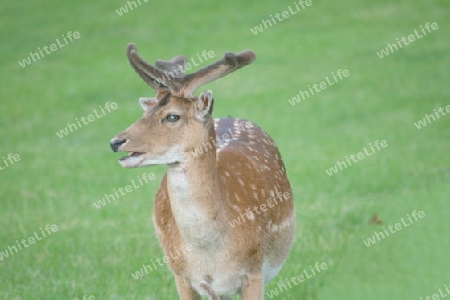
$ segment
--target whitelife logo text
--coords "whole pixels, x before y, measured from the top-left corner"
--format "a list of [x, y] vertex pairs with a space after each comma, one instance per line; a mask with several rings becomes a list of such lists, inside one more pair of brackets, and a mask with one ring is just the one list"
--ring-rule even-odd
[[50, 44], [50, 46], [43, 46], [42, 49], [38, 46], [37, 52], [30, 52], [29, 56], [21, 61], [18, 62], [21, 67], [23, 68], [38, 60], [42, 58], [46, 55], [50, 54], [55, 51], [59, 49], [64, 47], [75, 40], [79, 39], [81, 36], [79, 32], [77, 31], [71, 32], [73, 31], [69, 31], [66, 37], [63, 33], [62, 38], [63, 43], [62, 41], [61, 43], [60, 38], [57, 38], [55, 43]]

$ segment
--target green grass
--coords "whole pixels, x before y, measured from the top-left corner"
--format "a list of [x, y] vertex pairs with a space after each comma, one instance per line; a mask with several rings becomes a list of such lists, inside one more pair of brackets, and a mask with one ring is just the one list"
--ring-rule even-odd
[[[204, 50], [214, 50], [217, 60], [227, 51], [254, 50], [258, 56], [254, 64], [204, 87], [213, 90], [216, 102], [214, 115], [246, 118], [263, 127], [277, 142], [284, 158], [295, 195], [297, 223], [296, 239], [291, 254], [281, 273], [266, 287], [268, 291], [318, 262], [326, 262], [330, 267], [319, 275], [285, 291], [277, 299], [417, 299], [435, 293], [450, 282], [450, 222], [448, 217], [450, 186], [450, 116], [446, 116], [419, 130], [413, 124], [437, 108], [450, 105], [448, 84], [450, 79], [449, 4], [444, 0], [421, 1], [313, 1], [313, 5], [257, 35], [249, 30], [271, 15], [286, 10], [293, 1], [166, 1], [159, 4], [141, 1], [142, 5], [121, 17], [114, 11], [127, 3], [123, 0], [67, 2], [44, 0], [27, 3], [9, 0], [2, 2], [0, 62], [1, 66], [0, 157], [18, 153], [22, 159], [0, 172], [0, 252], [48, 224], [57, 224], [59, 231], [0, 262], [0, 299], [82, 299], [83, 295], [93, 295], [98, 299], [177, 299], [176, 290], [170, 270], [166, 265], [136, 281], [130, 274], [162, 255], [151, 220], [154, 196], [165, 170], [163, 166], [146, 169], [122, 169], [109, 147], [109, 139], [139, 118], [142, 113], [136, 99], [154, 94], [131, 69], [125, 57], [125, 45], [131, 41], [135, 42], [142, 56], [151, 62], [181, 54], [192, 57]], [[375, 212], [386, 225], [398, 223], [414, 210], [424, 210], [426, 217], [368, 248], [362, 242], [383, 226], [367, 224]], [[154, 172], [157, 179], [101, 209], [95, 209], [93, 203], [145, 172]], [[310, 85], [320, 82], [339, 69], [349, 69], [350, 76], [294, 106], [286, 101]], [[355, 154], [376, 140], [387, 140], [389, 146], [332, 176], [324, 172], [347, 155]], [[428, 22], [438, 22], [439, 29], [381, 59], [375, 54], [389, 43], [412, 33]], [[109, 101], [118, 103], [118, 109], [60, 139], [55, 133], [77, 118], [88, 115]], [[79, 31], [81, 38], [23, 68], [18, 63], [39, 47], [48, 46], [69, 31]]]

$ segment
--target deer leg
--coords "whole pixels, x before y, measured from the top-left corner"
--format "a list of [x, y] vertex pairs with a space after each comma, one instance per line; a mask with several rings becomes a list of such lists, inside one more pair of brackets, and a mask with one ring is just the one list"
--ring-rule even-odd
[[264, 298], [264, 287], [263, 278], [262, 274], [253, 274], [251, 275], [247, 275], [243, 283], [241, 290], [240, 297], [241, 300], [263, 300]]
[[208, 297], [209, 300], [221, 300], [219, 296], [217, 295], [208, 282], [204, 281], [200, 282], [200, 285], [204, 290], [207, 293]]
[[175, 275], [175, 280], [180, 299], [181, 300], [200, 300], [201, 298], [199, 294], [194, 290], [188, 281], [184, 278], [178, 275]]

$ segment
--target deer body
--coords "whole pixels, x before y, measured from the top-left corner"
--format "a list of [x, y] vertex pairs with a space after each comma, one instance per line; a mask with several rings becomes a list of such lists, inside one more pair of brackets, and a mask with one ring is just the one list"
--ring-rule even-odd
[[[168, 80], [162, 72], [186, 63], [182, 56], [167, 62], [157, 61], [156, 65], [159, 69], [145, 63], [138, 57], [133, 44], [128, 46], [127, 52], [131, 64], [144, 80], [159, 92], [155, 98], [141, 99], [141, 103], [146, 111], [143, 118], [110, 141], [114, 151], [128, 151], [130, 155], [121, 159], [120, 163], [125, 167], [138, 167], [159, 164], [167, 164], [167, 170], [156, 196], [154, 218], [157, 235], [166, 254], [175, 277], [180, 299], [191, 300], [205, 296], [209, 299], [228, 299], [238, 293], [243, 300], [264, 299], [264, 285], [278, 273], [287, 257], [293, 241], [295, 223], [292, 193], [281, 156], [273, 140], [258, 126], [240, 119], [213, 119], [211, 115], [213, 103], [212, 93], [208, 91], [196, 98], [191, 95], [196, 87], [250, 63], [254, 58], [254, 54], [248, 51], [236, 56], [228, 53], [222, 61], [183, 78]], [[183, 245], [190, 244], [192, 248], [176, 257], [168, 256]], [[210, 146], [202, 153], [198, 154], [195, 150], [204, 145]]]

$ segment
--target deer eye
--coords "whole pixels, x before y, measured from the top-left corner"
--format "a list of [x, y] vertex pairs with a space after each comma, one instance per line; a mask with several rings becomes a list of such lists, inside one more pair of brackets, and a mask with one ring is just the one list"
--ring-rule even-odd
[[175, 122], [179, 120], [181, 118], [179, 117], [181, 116], [177, 115], [170, 114], [166, 116], [166, 120], [170, 122]]

